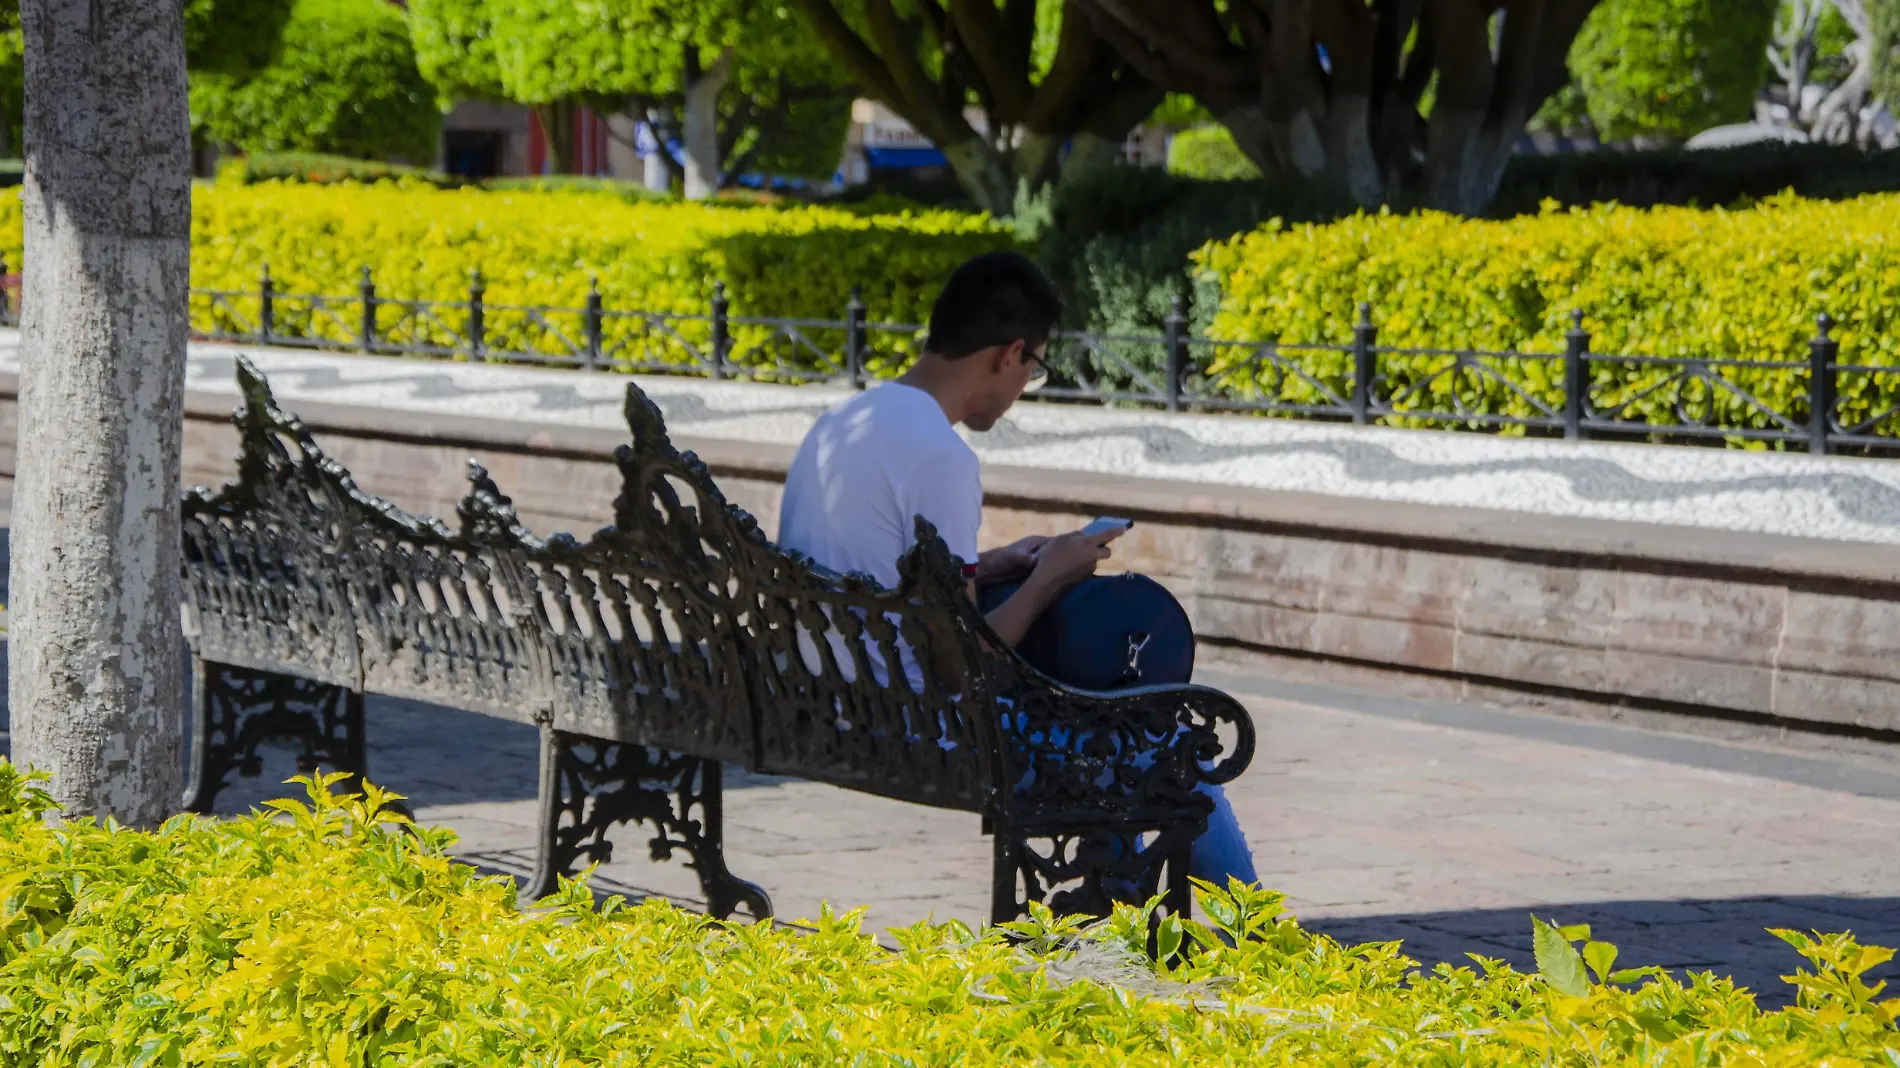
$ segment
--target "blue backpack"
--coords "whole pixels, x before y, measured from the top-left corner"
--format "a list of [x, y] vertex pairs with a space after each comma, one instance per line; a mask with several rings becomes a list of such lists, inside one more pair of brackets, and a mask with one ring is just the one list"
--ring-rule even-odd
[[[1188, 683], [1192, 678], [1195, 656], [1195, 639], [1187, 613], [1170, 592], [1146, 575], [1093, 576], [1068, 590], [1032, 625], [1017, 651], [1030, 665], [1059, 682], [1083, 690], [1108, 691], [1140, 686]], [[978, 591], [978, 606], [985, 614], [1005, 602], [1020, 586], [1019, 582], [982, 587]]]

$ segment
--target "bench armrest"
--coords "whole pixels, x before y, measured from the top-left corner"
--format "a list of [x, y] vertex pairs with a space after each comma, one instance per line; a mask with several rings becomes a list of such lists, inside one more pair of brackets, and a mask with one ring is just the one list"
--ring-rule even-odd
[[1097, 808], [1108, 814], [1185, 805], [1196, 787], [1218, 785], [1235, 779], [1251, 763], [1256, 735], [1249, 713], [1237, 700], [1218, 690], [1192, 685], [1152, 686], [1106, 693], [1081, 691], [1045, 682], [1011, 696], [1003, 712], [1003, 740], [1015, 803], [1019, 810]]

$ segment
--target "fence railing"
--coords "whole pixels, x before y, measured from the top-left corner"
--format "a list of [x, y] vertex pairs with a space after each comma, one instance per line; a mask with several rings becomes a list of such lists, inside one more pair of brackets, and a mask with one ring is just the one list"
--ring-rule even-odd
[[[1822, 313], [1804, 353], [1759, 360], [1637, 356], [1594, 352], [1580, 311], [1573, 311], [1563, 352], [1545, 353], [1380, 346], [1370, 307], [1360, 304], [1349, 344], [1292, 344], [1193, 337], [1182, 301], [1176, 300], [1159, 335], [1060, 334], [1050, 344], [1050, 380], [1031, 396], [1046, 402], [1116, 404], [1179, 411], [1238, 412], [1325, 421], [1483, 430], [1539, 437], [1763, 447], [1823, 454], [1900, 452], [1900, 367], [1842, 363], [1831, 319]], [[353, 295], [282, 293], [265, 267], [254, 290], [191, 290], [195, 338], [353, 352], [778, 382], [820, 382], [858, 386], [899, 372], [922, 341], [921, 325], [871, 322], [855, 287], [840, 319], [733, 316], [723, 283], [717, 283], [703, 312], [657, 312], [607, 307], [595, 284], [580, 308], [492, 303], [480, 273], [472, 274], [465, 300], [429, 301], [383, 296], [366, 268]], [[0, 322], [17, 323], [16, 275], [0, 291]]]

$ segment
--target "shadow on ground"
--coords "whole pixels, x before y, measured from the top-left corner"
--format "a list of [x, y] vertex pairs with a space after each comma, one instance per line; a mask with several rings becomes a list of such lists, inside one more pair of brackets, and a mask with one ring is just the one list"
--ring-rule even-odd
[[[413, 808], [491, 802], [534, 801], [538, 793], [539, 728], [414, 701], [370, 696], [366, 703], [365, 724], [368, 781], [406, 796]], [[301, 788], [280, 785], [297, 773], [293, 754], [287, 747], [267, 746], [260, 753], [265, 769], [254, 779], [231, 778], [232, 785], [218, 795], [216, 807], [219, 812], [240, 812], [270, 797], [301, 796]], [[727, 768], [725, 788], [736, 790], [780, 780]]]
[[[1313, 920], [1302, 925], [1350, 944], [1401, 940], [1407, 954], [1429, 968], [1441, 962], [1470, 965], [1469, 952], [1504, 959], [1520, 970], [1534, 971], [1530, 914], [1558, 924], [1590, 924], [1593, 938], [1619, 946], [1618, 967], [1662, 965], [1681, 979], [1687, 971], [1712, 970], [1755, 992], [1763, 1006], [1780, 1006], [1793, 1000], [1794, 988], [1779, 978], [1807, 965], [1805, 959], [1767, 929], [1853, 933], [1862, 943], [1900, 948], [1900, 897], [1785, 896], [1715, 900], [1630, 900], [1539, 905], [1533, 909], [1509, 908]], [[1900, 983], [1900, 962], [1890, 962], [1869, 973], [1875, 978]]]

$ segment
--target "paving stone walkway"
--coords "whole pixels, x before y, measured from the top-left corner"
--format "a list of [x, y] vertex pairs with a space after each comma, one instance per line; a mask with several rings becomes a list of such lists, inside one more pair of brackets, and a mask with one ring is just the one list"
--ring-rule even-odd
[[[1471, 506], [1539, 514], [1633, 521], [1900, 545], [1900, 462], [1730, 450], [1517, 439], [1490, 435], [1380, 429], [1240, 416], [1199, 416], [1050, 404], [1023, 404], [990, 433], [970, 436], [984, 462], [1036, 468], [1137, 475], [1176, 481], [1300, 491], [1377, 500]], [[233, 367], [240, 351], [257, 362], [292, 409], [299, 398], [373, 407], [621, 429], [625, 375], [193, 343], [188, 354], [188, 382], [193, 389], [234, 392]], [[820, 413], [845, 395], [835, 388], [645, 376], [638, 380], [681, 434], [794, 446]], [[0, 370], [18, 369], [19, 332], [0, 329]]]
[[[1854, 931], [1867, 940], [1900, 947], [1900, 756], [1799, 752], [1319, 686], [1287, 684], [1212, 670], [1205, 678], [1245, 698], [1260, 728], [1260, 756], [1229, 792], [1266, 882], [1285, 891], [1302, 921], [1352, 942], [1402, 938], [1413, 955], [1431, 963], [1480, 952], [1530, 967], [1528, 913], [1594, 925], [1597, 935], [1622, 945], [1625, 959], [1730, 974], [1777, 1003], [1790, 991], [1778, 978], [1799, 962], [1765, 927]], [[783, 918], [814, 915], [822, 902], [870, 906], [866, 922], [876, 930], [933, 916], [979, 922], [986, 916], [990, 850], [973, 815], [940, 812], [805, 782], [728, 774], [728, 860], [733, 871], [766, 886]], [[536, 739], [532, 728], [402, 702], [371, 700], [370, 777], [412, 797], [422, 820], [456, 828], [467, 859], [498, 871], [526, 873], [532, 858]], [[658, 893], [693, 904], [696, 884], [679, 865], [649, 863], [640, 834], [627, 829], [596, 885], [630, 895]], [[224, 794], [219, 809], [237, 812], [277, 790], [269, 773]], [[287, 755], [270, 770], [289, 775]]]

